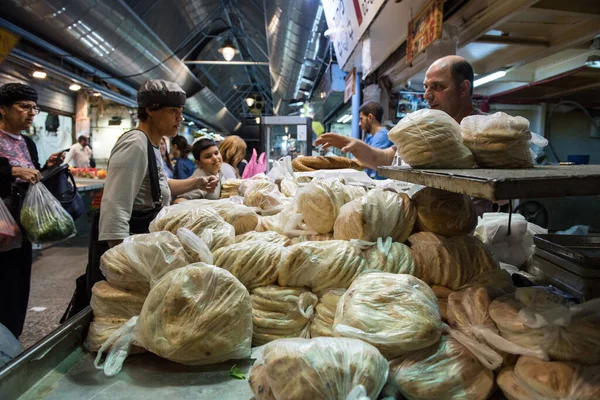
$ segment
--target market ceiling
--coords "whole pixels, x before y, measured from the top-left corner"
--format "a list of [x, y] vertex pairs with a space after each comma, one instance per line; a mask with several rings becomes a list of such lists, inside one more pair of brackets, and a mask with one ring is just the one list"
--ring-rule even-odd
[[[71, 55], [59, 57], [66, 64], [76, 59], [98, 68], [98, 75], [116, 77], [103, 82], [113, 85], [123, 82], [135, 89], [147, 79], [166, 79], [178, 82], [188, 92], [187, 112], [208, 125], [221, 131], [232, 132], [240, 128], [245, 119], [263, 115], [286, 115], [295, 110], [288, 105], [309, 97], [323, 67], [322, 57], [327, 50], [327, 40], [322, 34], [326, 28], [320, 0], [152, 0], [90, 0], [84, 1], [62, 0], [5, 0], [0, 11], [0, 17]], [[234, 46], [235, 54], [231, 63], [225, 62], [222, 49], [226, 43]], [[54, 59], [57, 54], [52, 52], [30, 39], [32, 45], [43, 48], [34, 55]], [[249, 97], [257, 99], [250, 108], [245, 100]]]

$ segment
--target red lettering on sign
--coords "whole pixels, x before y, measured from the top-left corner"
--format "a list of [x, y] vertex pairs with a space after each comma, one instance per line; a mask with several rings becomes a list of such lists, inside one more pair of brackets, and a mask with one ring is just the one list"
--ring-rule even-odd
[[360, 9], [359, 0], [353, 0], [353, 3], [359, 26], [362, 24], [362, 13]]

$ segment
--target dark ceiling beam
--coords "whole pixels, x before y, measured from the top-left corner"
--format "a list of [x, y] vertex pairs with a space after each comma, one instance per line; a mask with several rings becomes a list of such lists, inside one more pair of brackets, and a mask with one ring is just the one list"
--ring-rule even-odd
[[579, 0], [575, 1], [555, 0], [542, 0], [532, 6], [532, 9], [537, 9], [552, 13], [563, 17], [572, 16], [586, 18], [600, 18], [600, 3], [596, 0]]
[[546, 47], [550, 46], [550, 41], [546, 39], [539, 39], [526, 37], [510, 36], [506, 36], [484, 35], [477, 39], [476, 42], [481, 43], [501, 44], [516, 45], [537, 46], [542, 47]]

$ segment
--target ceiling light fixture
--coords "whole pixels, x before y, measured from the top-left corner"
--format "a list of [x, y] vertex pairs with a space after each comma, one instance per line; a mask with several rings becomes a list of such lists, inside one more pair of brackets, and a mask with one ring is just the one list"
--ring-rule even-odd
[[255, 120], [256, 124], [260, 124], [260, 117], [256, 117]]
[[473, 86], [476, 87], [480, 86], [505, 76], [507, 72], [505, 71], [498, 71], [478, 79], [474, 81], [474, 82]]
[[251, 97], [249, 97], [245, 99], [245, 101], [248, 107], [252, 107], [254, 105], [255, 101], [255, 99]]
[[47, 73], [43, 70], [39, 69], [37, 69], [33, 72], [32, 76], [37, 79], [44, 79], [47, 77]]
[[222, 54], [223, 58], [227, 61], [231, 61], [234, 57], [237, 52], [236, 48], [231, 40], [226, 40], [223, 45], [218, 51]]
[[74, 83], [69, 86], [69, 88], [70, 90], [75, 91], [79, 91], [81, 88], [81, 86], [75, 83]]

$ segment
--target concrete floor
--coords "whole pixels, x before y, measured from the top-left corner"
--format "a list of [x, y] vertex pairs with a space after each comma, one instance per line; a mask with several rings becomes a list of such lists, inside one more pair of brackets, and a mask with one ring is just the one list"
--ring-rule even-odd
[[62, 244], [39, 251], [34, 251], [34, 261], [32, 269], [31, 287], [27, 314], [24, 329], [20, 339], [24, 351], [51, 332], [60, 325], [59, 321], [67, 307], [74, 291], [76, 278], [85, 272], [88, 254], [88, 237], [76, 237]]

